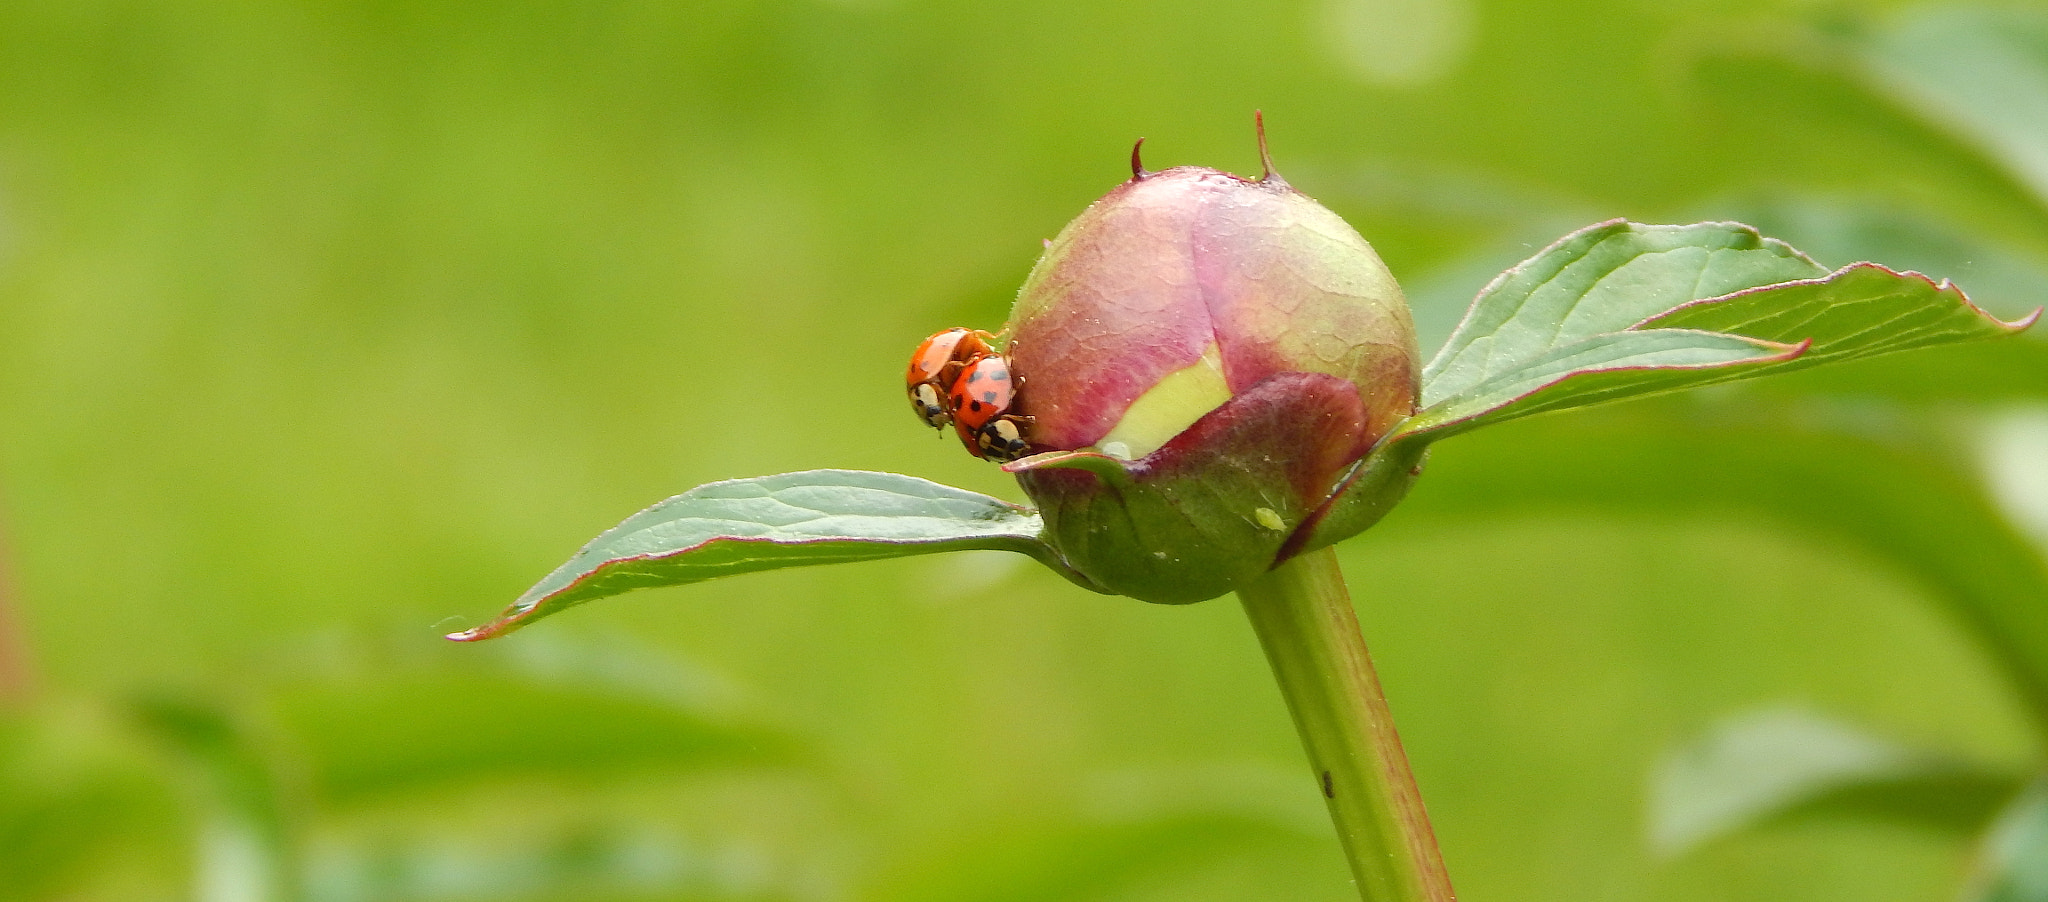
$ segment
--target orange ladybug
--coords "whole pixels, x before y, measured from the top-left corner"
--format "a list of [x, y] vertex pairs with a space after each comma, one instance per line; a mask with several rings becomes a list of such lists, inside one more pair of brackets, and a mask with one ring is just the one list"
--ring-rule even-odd
[[1007, 360], [1001, 355], [991, 352], [965, 365], [956, 379], [948, 397], [953, 423], [964, 445], [976, 457], [1003, 462], [1011, 461], [1028, 454], [1028, 443], [1024, 435], [1031, 418], [1013, 413], [1022, 379], [1012, 376]]
[[976, 360], [993, 353], [989, 343], [993, 336], [985, 331], [954, 328], [934, 334], [921, 343], [912, 356], [906, 377], [907, 390], [915, 412], [923, 422], [934, 428], [943, 428], [952, 421], [952, 412], [945, 394], [961, 370]]

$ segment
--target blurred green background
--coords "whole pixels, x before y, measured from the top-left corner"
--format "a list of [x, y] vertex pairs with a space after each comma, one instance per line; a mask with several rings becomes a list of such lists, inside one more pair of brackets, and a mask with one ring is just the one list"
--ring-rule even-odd
[[[1602, 219], [1746, 219], [1833, 265], [1867, 258], [1952, 279], [2007, 319], [2048, 299], [2048, 27], [2037, 12], [1804, 0], [1358, 0], [1209, 4], [899, 0], [340, 2], [22, 0], [0, 6], [0, 900], [1346, 900], [1349, 880], [1264, 662], [1232, 601], [1169, 609], [1096, 596], [993, 552], [801, 571], [626, 596], [479, 647], [437, 638], [483, 620], [601, 530], [653, 501], [709, 480], [823, 466], [898, 470], [1015, 499], [1015, 484], [909, 416], [898, 378], [911, 347], [943, 326], [997, 327], [1043, 239], [1124, 177], [1130, 141], [1146, 135], [1147, 163], [1257, 171], [1250, 113], [1264, 109], [1281, 171], [1358, 226], [1410, 288], [1429, 350], [1489, 276], [1571, 228]], [[1928, 351], [1490, 430], [1443, 444], [1408, 505], [1341, 553], [1460, 896], [1464, 900], [1946, 900], [2008, 856], [1982, 830], [2042, 757], [2041, 642], [1972, 619], [1987, 604], [2048, 617], [2048, 340]], [[1883, 804], [1812, 806], [1745, 832], [1717, 828], [1834, 786], [1871, 789]], [[1915, 803], [1888, 789], [1932, 773], [1960, 781]], [[1756, 766], [1693, 767], [1734, 742]]]

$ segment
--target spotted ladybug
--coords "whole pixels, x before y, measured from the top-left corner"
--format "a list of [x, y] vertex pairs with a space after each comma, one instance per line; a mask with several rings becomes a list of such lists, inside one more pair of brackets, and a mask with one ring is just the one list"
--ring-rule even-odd
[[1003, 462], [1012, 461], [1029, 453], [1024, 433], [1030, 418], [1012, 412], [1021, 380], [1012, 377], [1007, 360], [999, 354], [991, 352], [968, 363], [957, 377], [948, 397], [953, 423], [964, 445], [976, 457]]
[[960, 370], [979, 358], [993, 353], [988, 341], [994, 337], [985, 331], [954, 328], [934, 334], [921, 343], [913, 354], [906, 376], [907, 390], [915, 412], [923, 422], [934, 428], [943, 428], [952, 421], [952, 412], [945, 395]]

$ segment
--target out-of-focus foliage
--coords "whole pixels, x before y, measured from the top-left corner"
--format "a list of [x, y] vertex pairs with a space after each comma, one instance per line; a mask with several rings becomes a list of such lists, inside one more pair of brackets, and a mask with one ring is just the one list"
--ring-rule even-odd
[[2048, 804], [2040, 784], [2036, 783], [2020, 794], [1994, 824], [1984, 852], [1972, 876], [1971, 898], [1989, 902], [2023, 902], [2048, 896]]
[[1677, 854], [1770, 818], [1885, 815], [1969, 834], [1981, 829], [2022, 782], [2011, 774], [1945, 758], [1939, 754], [1904, 748], [1806, 711], [1783, 709], [1748, 713], [1717, 726], [1707, 738], [1662, 763], [1651, 793], [1651, 844], [1667, 854]]
[[[1005, 555], [944, 556], [759, 576], [634, 596], [480, 648], [440, 642], [645, 501], [715, 479], [830, 466], [905, 471], [1015, 499], [1014, 485], [903, 415], [898, 374], [912, 345], [938, 327], [997, 323], [1044, 238], [1124, 175], [1127, 143], [1147, 134], [1148, 163], [1255, 167], [1249, 111], [1265, 108], [1281, 170], [1360, 228], [1413, 293], [1427, 353], [1490, 275], [1587, 221], [1744, 219], [1835, 266], [1865, 257], [1951, 279], [2007, 320], [2048, 296], [2048, 203], [2038, 189], [2043, 23], [2030, 14], [1882, 3], [1326, 0], [1287, 4], [980, 4], [906, 0], [523, 3], [13, 3], [0, 16], [0, 581], [8, 688], [0, 750], [0, 899], [1343, 899], [1350, 890], [1284, 714], [1235, 608], [1161, 608], [1093, 595]], [[2041, 766], [2041, 532], [2048, 342], [2039, 335], [1831, 367], [1692, 395], [1502, 425], [1443, 443], [1408, 503], [1342, 555], [1461, 897], [1472, 899], [1947, 899], [1969, 878], [1992, 894], [2038, 885], [2039, 793], [1987, 800], [2004, 813], [1974, 832], [1938, 818], [1788, 817], [1661, 856], [1644, 827], [1653, 771], [1732, 714], [1788, 704], [2019, 785]]]

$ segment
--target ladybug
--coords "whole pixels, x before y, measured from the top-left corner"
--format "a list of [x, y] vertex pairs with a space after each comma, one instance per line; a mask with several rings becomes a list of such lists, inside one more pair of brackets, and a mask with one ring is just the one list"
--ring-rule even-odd
[[965, 365], [954, 383], [948, 399], [954, 425], [964, 445], [976, 457], [1002, 462], [1013, 461], [1029, 452], [1024, 432], [1031, 418], [1013, 413], [1021, 380], [1012, 376], [1007, 360], [1001, 355], [991, 352]]
[[934, 334], [921, 343], [913, 354], [906, 376], [907, 390], [915, 412], [923, 422], [934, 428], [943, 428], [952, 421], [952, 409], [947, 405], [945, 393], [962, 369], [977, 359], [993, 353], [989, 343], [993, 336], [985, 331], [954, 328]]

